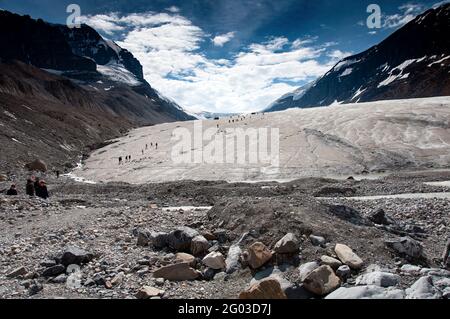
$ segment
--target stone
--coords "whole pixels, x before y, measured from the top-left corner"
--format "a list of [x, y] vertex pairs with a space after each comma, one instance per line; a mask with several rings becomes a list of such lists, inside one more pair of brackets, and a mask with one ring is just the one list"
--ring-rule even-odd
[[186, 281], [193, 280], [197, 279], [200, 275], [200, 273], [194, 269], [193, 269], [186, 263], [177, 263], [179, 264], [174, 264], [162, 267], [154, 272], [153, 275], [154, 278], [162, 278], [171, 281]]
[[47, 267], [45, 268], [51, 267], [57, 265], [56, 261], [52, 260], [48, 259], [50, 260], [45, 260], [40, 263], [40, 265], [43, 267]]
[[372, 285], [381, 287], [386, 288], [396, 286], [400, 283], [400, 276], [395, 274], [385, 272], [375, 271], [376, 272], [372, 272], [359, 276], [356, 280], [356, 285], [363, 286], [372, 286]]
[[28, 292], [30, 296], [33, 296], [37, 294], [43, 290], [44, 288], [42, 284], [38, 282], [35, 282], [29, 287]]
[[404, 299], [405, 295], [404, 291], [400, 289], [388, 289], [377, 286], [357, 286], [348, 288], [342, 287], [336, 290], [324, 298], [328, 300], [337, 299], [354, 300], [361, 299], [384, 299], [382, 300], [391, 299]]
[[309, 238], [311, 242], [314, 246], [321, 246], [325, 245], [326, 241], [324, 237], [312, 235], [310, 235]]
[[232, 245], [229, 249], [227, 257], [225, 262], [226, 264], [226, 272], [227, 274], [231, 274], [235, 272], [241, 268], [240, 259], [240, 258], [242, 251], [239, 245]]
[[286, 295], [283, 291], [279, 282], [272, 278], [268, 278], [257, 283], [253, 285], [248, 289], [240, 293], [239, 299], [244, 300], [268, 300], [287, 299]]
[[340, 278], [336, 276], [333, 270], [330, 266], [321, 266], [313, 271], [307, 276], [303, 282], [304, 287], [309, 291], [319, 296], [323, 296], [328, 294], [337, 289], [341, 284]]
[[320, 267], [320, 265], [316, 262], [311, 262], [303, 264], [299, 267], [299, 273], [300, 281], [303, 282], [310, 273]]
[[209, 241], [217, 240], [217, 237], [215, 235], [208, 231], [204, 231], [202, 235]]
[[84, 250], [74, 246], [68, 246], [64, 251], [61, 256], [60, 259], [60, 263], [66, 267], [73, 264], [76, 265], [80, 265], [88, 263], [94, 258], [93, 254], [89, 253]]
[[182, 227], [170, 232], [167, 236], [167, 246], [171, 249], [178, 252], [189, 252], [191, 248], [191, 244], [193, 239], [200, 235], [197, 231], [191, 228], [187, 227]]
[[34, 171], [47, 172], [47, 165], [42, 160], [38, 159], [35, 160], [25, 165], [25, 168], [30, 171]]
[[295, 253], [299, 251], [299, 242], [295, 235], [293, 233], [289, 233], [286, 235], [280, 240], [276, 243], [274, 247], [274, 251], [279, 254], [291, 254]]
[[400, 268], [400, 272], [405, 274], [412, 275], [419, 274], [421, 271], [423, 269], [419, 266], [407, 264], [405, 264]]
[[25, 276], [28, 272], [26, 268], [24, 267], [19, 267], [15, 269], [7, 274], [6, 277], [12, 279], [17, 278], [23, 276]]
[[155, 282], [157, 286], [161, 286], [160, 287], [164, 286], [165, 282], [165, 279], [161, 278], [156, 278]]
[[221, 270], [226, 268], [226, 265], [224, 256], [219, 252], [213, 252], [209, 254], [202, 260], [202, 261], [204, 265], [210, 268], [217, 270]]
[[419, 260], [424, 258], [423, 252], [423, 248], [422, 244], [415, 240], [409, 237], [404, 237], [397, 239], [389, 240], [385, 242], [386, 246], [398, 254], [409, 259], [415, 260]]
[[200, 235], [193, 238], [191, 244], [191, 253], [195, 256], [199, 256], [207, 252], [209, 248], [209, 243], [207, 239], [203, 236]]
[[0, 174], [0, 182], [4, 182], [7, 181], [8, 177], [6, 175]]
[[256, 269], [260, 268], [261, 267], [267, 263], [272, 257], [272, 253], [264, 244], [260, 242], [257, 242], [253, 244], [248, 248], [248, 263], [251, 268]]
[[175, 262], [178, 263], [187, 263], [190, 265], [188, 266], [194, 267], [196, 262], [195, 257], [189, 254], [185, 253], [177, 253], [175, 256]]
[[202, 275], [203, 279], [208, 281], [213, 280], [216, 274], [216, 270], [215, 270], [211, 268], [207, 268], [203, 270]]
[[430, 276], [425, 276], [416, 281], [410, 288], [406, 289], [406, 299], [442, 299], [442, 294], [434, 287], [432, 277]]
[[144, 286], [137, 292], [135, 297], [138, 299], [149, 299], [155, 297], [161, 297], [163, 296], [165, 292], [162, 290], [152, 287], [148, 286]]
[[119, 273], [115, 276], [114, 277], [111, 281], [111, 285], [113, 286], [117, 286], [121, 284], [122, 283], [125, 276], [124, 272], [121, 272]]
[[350, 267], [346, 265], [342, 265], [337, 269], [336, 274], [341, 280], [345, 282], [351, 275], [351, 271]]
[[162, 249], [168, 246], [168, 234], [163, 232], [150, 232], [149, 235], [150, 244], [155, 248], [158, 249]]
[[364, 263], [362, 259], [356, 254], [355, 254], [351, 248], [345, 245], [341, 244], [336, 244], [335, 251], [335, 252], [338, 257], [342, 262], [342, 263], [347, 265], [351, 268], [355, 270], [358, 270], [362, 268]]
[[370, 214], [369, 219], [369, 220], [378, 225], [387, 225], [385, 226], [392, 224], [392, 222], [387, 216], [384, 210], [382, 209], [378, 209]]
[[62, 274], [58, 276], [57, 277], [52, 279], [51, 282], [55, 284], [62, 284], [66, 283], [68, 276], [64, 274]]
[[47, 277], [51, 277], [58, 276], [65, 273], [66, 269], [65, 266], [61, 265], [55, 265], [44, 270], [42, 274], [42, 276]]
[[150, 234], [148, 231], [144, 230], [138, 230], [137, 233], [137, 245], [140, 246], [144, 247], [149, 246], [149, 245], [151, 241]]
[[342, 262], [332, 257], [324, 255], [324, 256], [321, 257], [321, 264], [323, 265], [327, 265], [336, 270], [341, 266], [342, 266]]

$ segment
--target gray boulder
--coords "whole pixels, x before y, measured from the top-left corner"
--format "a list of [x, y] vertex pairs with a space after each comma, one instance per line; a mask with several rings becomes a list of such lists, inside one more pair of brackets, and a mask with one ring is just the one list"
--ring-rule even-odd
[[419, 260], [424, 258], [423, 247], [421, 243], [409, 237], [404, 237], [397, 239], [389, 240], [385, 242], [387, 247], [395, 252], [400, 255], [413, 260]]
[[276, 243], [274, 247], [274, 251], [279, 254], [291, 254], [295, 253], [299, 251], [299, 242], [295, 235], [293, 233], [289, 233], [286, 235], [280, 240]]
[[328, 295], [325, 299], [348, 299], [352, 300], [361, 299], [404, 299], [405, 295], [404, 291], [399, 289], [388, 289], [377, 286], [358, 286], [349, 288], [342, 287]]
[[84, 250], [74, 246], [68, 246], [63, 252], [60, 258], [60, 263], [66, 267], [73, 264], [77, 265], [81, 265], [87, 263], [88, 263], [93, 259], [94, 255], [91, 253], [87, 252]]
[[406, 295], [407, 293], [406, 299], [441, 299], [442, 295], [440, 291], [433, 286], [433, 280], [431, 276], [427, 276], [421, 278], [413, 284], [410, 288], [406, 289]]
[[395, 274], [384, 272], [374, 271], [376, 272], [372, 272], [359, 276], [356, 280], [356, 285], [363, 286], [370, 286], [372, 285], [386, 288], [399, 285], [400, 280], [400, 276]]
[[167, 246], [171, 249], [175, 251], [180, 251], [189, 252], [191, 247], [192, 240], [196, 237], [200, 235], [197, 231], [191, 228], [187, 227], [182, 227], [170, 232], [167, 236]]

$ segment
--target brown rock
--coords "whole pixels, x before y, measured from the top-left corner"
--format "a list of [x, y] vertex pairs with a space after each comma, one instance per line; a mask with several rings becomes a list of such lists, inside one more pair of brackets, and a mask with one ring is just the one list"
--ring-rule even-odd
[[322, 296], [326, 295], [330, 293], [339, 288], [341, 282], [339, 278], [335, 274], [332, 268], [329, 266], [324, 265], [311, 272], [305, 279], [303, 283], [305, 288], [309, 291], [317, 295]]
[[7, 278], [16, 278], [21, 276], [25, 276], [28, 273], [25, 267], [20, 267], [15, 269], [6, 275]]
[[321, 257], [321, 264], [323, 265], [327, 265], [336, 270], [342, 265], [341, 261], [338, 260], [332, 257], [324, 255], [324, 256]]
[[193, 239], [191, 243], [191, 251], [194, 256], [198, 256], [204, 254], [209, 248], [209, 243], [207, 239], [205, 237], [200, 235], [201, 236], [197, 236], [194, 238]]
[[160, 297], [164, 295], [165, 292], [162, 290], [148, 286], [145, 286], [141, 288], [136, 295], [136, 298], [139, 299], [148, 299], [156, 297]]
[[42, 160], [36, 159], [36, 160], [32, 162], [25, 165], [25, 168], [29, 170], [30, 171], [35, 171], [46, 172], [47, 170], [47, 166]]
[[185, 253], [177, 253], [175, 256], [175, 262], [178, 263], [185, 263], [189, 264], [189, 266], [193, 267], [195, 264], [195, 257], [189, 254]]
[[272, 257], [272, 253], [264, 244], [260, 242], [257, 242], [253, 244], [248, 248], [248, 263], [251, 268], [256, 269], [260, 268], [261, 267], [267, 263]]
[[347, 265], [351, 268], [355, 270], [358, 270], [362, 268], [364, 263], [362, 259], [357, 255], [353, 252], [351, 248], [345, 245], [341, 244], [337, 244], [335, 248], [335, 252], [338, 257], [343, 263]]
[[0, 182], [8, 181], [7, 180], [7, 176], [2, 174], [0, 174]]
[[197, 279], [200, 275], [200, 273], [194, 269], [191, 268], [188, 263], [178, 263], [163, 267], [157, 270], [153, 274], [154, 278], [162, 278], [171, 281], [182, 281], [193, 280]]
[[252, 286], [247, 290], [240, 292], [239, 299], [250, 300], [261, 300], [287, 299], [286, 295], [282, 289], [280, 284], [277, 279], [270, 278], [261, 281]]

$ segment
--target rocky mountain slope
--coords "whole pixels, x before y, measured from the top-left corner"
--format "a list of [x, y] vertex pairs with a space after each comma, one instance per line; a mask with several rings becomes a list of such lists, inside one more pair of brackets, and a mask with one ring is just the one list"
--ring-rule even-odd
[[354, 103], [381, 100], [441, 96], [450, 95], [450, 39], [448, 35], [450, 31], [450, 4], [445, 4], [437, 8], [427, 11], [394, 33], [381, 43], [360, 54], [343, 59], [321, 78], [314, 82], [311, 87], [301, 94], [294, 93], [284, 96], [268, 107], [267, 111], [279, 111], [294, 107], [303, 108], [318, 106], [326, 106], [336, 103]]
[[114, 43], [103, 39], [94, 29], [84, 25], [79, 29], [70, 29], [64, 26], [50, 24], [40, 20], [34, 20], [27, 16], [21, 16], [0, 10], [0, 71], [0, 138], [2, 145], [2, 153], [0, 157], [0, 166], [4, 169], [20, 166], [36, 157], [41, 158], [58, 167], [84, 152], [86, 146], [93, 145], [121, 135], [131, 128], [139, 126], [194, 119], [175, 103], [164, 97], [151, 87], [143, 77], [142, 64], [129, 52], [121, 48]]

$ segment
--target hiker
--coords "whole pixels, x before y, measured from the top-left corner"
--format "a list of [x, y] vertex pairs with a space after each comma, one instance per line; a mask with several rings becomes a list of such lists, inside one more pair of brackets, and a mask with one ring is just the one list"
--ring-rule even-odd
[[450, 236], [449, 234], [447, 241], [446, 247], [444, 251], [443, 258], [443, 264], [444, 268], [450, 268], [450, 261], [449, 257], [450, 253]]
[[60, 171], [58, 170], [57, 169], [56, 174], [57, 179], [59, 179], [60, 175]]
[[119, 165], [121, 165], [123, 160], [122, 157], [119, 157]]
[[148, 150], [148, 144], [146, 144], [145, 149]]
[[41, 180], [40, 182], [39, 180], [39, 187], [40, 188], [36, 189], [36, 196], [37, 196], [43, 199], [47, 199], [49, 198], [49, 194], [47, 189], [45, 181]]
[[26, 188], [26, 194], [31, 197], [34, 197], [35, 195], [35, 189], [33, 180], [30, 177], [27, 181]]
[[158, 148], [158, 143], [155, 144], [156, 148], [157, 150]]
[[142, 150], [142, 155], [144, 155], [144, 150]]
[[16, 191], [16, 186], [14, 183], [7, 192], [6, 195], [9, 196], [17, 196], [18, 194], [17, 189]]

